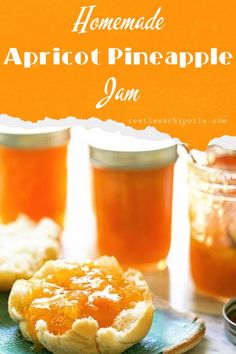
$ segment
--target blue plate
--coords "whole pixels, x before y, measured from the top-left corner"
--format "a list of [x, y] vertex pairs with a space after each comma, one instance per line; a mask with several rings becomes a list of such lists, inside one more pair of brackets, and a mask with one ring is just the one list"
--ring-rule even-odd
[[[154, 304], [156, 308], [152, 327], [149, 333], [142, 341], [125, 352], [125, 354], [177, 354], [184, 353], [191, 349], [199, 343], [204, 335], [205, 331], [205, 325], [203, 321], [192, 314], [178, 312], [173, 310], [162, 300], [156, 297], [154, 299]], [[32, 344], [23, 339], [17, 325], [13, 323], [8, 314], [7, 306], [8, 296], [7, 294], [0, 294], [0, 354], [33, 354]], [[48, 350], [42, 350], [40, 354], [48, 354]]]

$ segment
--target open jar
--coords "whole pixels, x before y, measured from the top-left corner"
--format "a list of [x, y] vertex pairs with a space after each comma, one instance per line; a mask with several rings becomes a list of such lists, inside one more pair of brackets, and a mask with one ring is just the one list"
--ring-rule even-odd
[[115, 138], [108, 143], [98, 139], [98, 144], [91, 142], [90, 147], [90, 157], [92, 173], [94, 209], [96, 215], [98, 248], [101, 254], [113, 255], [124, 265], [132, 265], [137, 267], [150, 266], [158, 263], [163, 265], [169, 251], [171, 238], [172, 187], [174, 166], [177, 156], [177, 145], [171, 141], [157, 142], [131, 138]]
[[1, 128], [0, 133], [0, 219], [2, 223], [7, 223], [16, 219], [19, 214], [23, 213], [36, 221], [44, 217], [49, 217], [53, 219], [62, 226], [64, 219], [66, 199], [67, 167], [67, 147], [70, 133], [68, 129], [19, 129]]
[[218, 299], [225, 299], [236, 295], [236, 193], [236, 153], [231, 151], [220, 150], [220, 153], [215, 155], [214, 161], [210, 162], [207, 166], [203, 166], [193, 163], [189, 164], [190, 207], [190, 223], [191, 233], [190, 258], [192, 277], [197, 288], [202, 292]]

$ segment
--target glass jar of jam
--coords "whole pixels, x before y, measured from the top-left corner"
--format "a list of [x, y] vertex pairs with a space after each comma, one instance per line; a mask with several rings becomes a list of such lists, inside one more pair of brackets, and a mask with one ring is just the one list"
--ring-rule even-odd
[[44, 217], [49, 217], [55, 220], [58, 224], [63, 225], [65, 211], [66, 195], [67, 171], [66, 165], [67, 161], [67, 147], [69, 139], [69, 129], [41, 129], [37, 128], [33, 129], [16, 129], [0, 128], [0, 219], [2, 223], [7, 223], [16, 219], [19, 214], [23, 213], [36, 221]]
[[172, 189], [174, 165], [177, 158], [177, 145], [171, 141], [157, 142], [127, 137], [115, 136], [108, 141], [100, 139], [97, 143], [93, 141], [90, 145], [90, 157], [92, 172], [94, 208], [96, 217], [98, 247], [100, 254], [114, 255], [123, 265], [141, 267], [150, 266], [158, 263], [163, 265], [169, 251], [171, 238]]
[[214, 155], [211, 154], [211, 158], [206, 166], [199, 165], [196, 163], [189, 163], [189, 170], [190, 200], [190, 219], [191, 235], [190, 258], [192, 277], [199, 291], [219, 299], [225, 299], [236, 295], [236, 290], [236, 190], [236, 152], [219, 149]]

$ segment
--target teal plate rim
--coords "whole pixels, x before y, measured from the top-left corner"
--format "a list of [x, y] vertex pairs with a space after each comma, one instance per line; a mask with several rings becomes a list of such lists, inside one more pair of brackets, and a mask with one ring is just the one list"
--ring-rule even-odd
[[[198, 344], [202, 339], [205, 333], [205, 322], [192, 313], [185, 313], [177, 311], [171, 308], [167, 302], [154, 295], [153, 300], [155, 311], [153, 323], [149, 333], [144, 339], [126, 351], [124, 354], [181, 354], [190, 350]], [[8, 314], [7, 306], [8, 294], [4, 293], [0, 293], [0, 354], [34, 354], [32, 343], [27, 342], [21, 335], [17, 325], [13, 323]], [[36, 353], [40, 354], [48, 354], [48, 350], [43, 350]]]

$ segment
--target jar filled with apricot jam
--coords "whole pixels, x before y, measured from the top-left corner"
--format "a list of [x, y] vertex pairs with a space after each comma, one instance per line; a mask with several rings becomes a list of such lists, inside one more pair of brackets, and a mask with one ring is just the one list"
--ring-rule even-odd
[[32, 129], [15, 129], [1, 128], [0, 133], [0, 222], [7, 223], [16, 219], [19, 214], [25, 214], [33, 220], [37, 221], [43, 217], [49, 217], [56, 221], [59, 225], [63, 226], [65, 212], [66, 196], [67, 172], [67, 147], [69, 140], [70, 133], [69, 129], [42, 129], [38, 128]]
[[90, 157], [92, 173], [93, 198], [97, 229], [97, 240], [99, 253], [114, 256], [125, 266], [152, 267], [158, 264], [163, 267], [170, 248], [171, 233], [172, 194], [174, 165], [177, 158], [177, 145], [171, 141], [159, 142], [118, 136], [120, 137], [97, 143], [93, 141], [90, 145]]
[[236, 152], [220, 149], [216, 149], [214, 158], [208, 159], [207, 165], [203, 166], [196, 163], [189, 163], [189, 170], [190, 200], [190, 220], [191, 234], [190, 257], [191, 269], [192, 277], [197, 288], [200, 292], [220, 300], [224, 300], [236, 295], [236, 188]]

